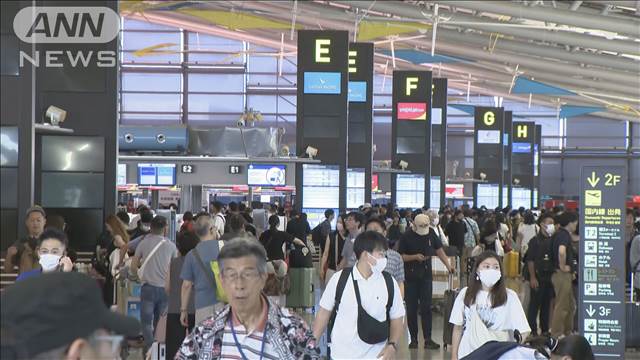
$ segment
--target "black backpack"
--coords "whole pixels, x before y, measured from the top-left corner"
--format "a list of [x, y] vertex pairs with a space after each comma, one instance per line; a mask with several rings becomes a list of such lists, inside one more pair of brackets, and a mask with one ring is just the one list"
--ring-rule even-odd
[[[343, 269], [337, 284], [334, 302], [334, 307], [331, 314], [328, 327], [328, 338], [330, 342], [332, 331], [343, 294], [347, 282], [352, 272], [353, 268], [348, 267]], [[389, 329], [390, 329], [390, 310], [393, 303], [394, 293], [394, 287], [393, 280], [390, 274], [383, 270], [382, 274], [384, 278], [387, 290], [388, 296], [386, 307], [386, 322]], [[361, 307], [358, 288], [354, 287], [359, 308]], [[379, 342], [380, 341], [371, 342], [371, 344]], [[361, 320], [359, 316], [358, 323]], [[363, 341], [367, 342], [364, 338]], [[387, 334], [387, 339], [389, 335]]]
[[553, 238], [546, 239], [540, 235], [538, 238], [539, 245], [538, 252], [539, 253], [531, 255], [535, 256], [534, 260], [534, 264], [536, 271], [536, 277], [540, 280], [550, 281], [552, 275], [555, 271], [555, 266], [553, 260]]

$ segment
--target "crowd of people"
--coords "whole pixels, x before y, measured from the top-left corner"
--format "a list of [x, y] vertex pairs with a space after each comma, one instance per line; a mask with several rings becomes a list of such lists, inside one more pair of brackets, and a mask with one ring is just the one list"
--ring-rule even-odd
[[[48, 217], [39, 205], [28, 209], [26, 225], [28, 236], [9, 247], [6, 254], [5, 271], [18, 267], [18, 281], [3, 294], [2, 317], [3, 356], [38, 358], [43, 354], [101, 354], [103, 342], [141, 333], [146, 354], [158, 340], [166, 344], [167, 358], [188, 359], [242, 358], [319, 359], [323, 336], [329, 341], [328, 355], [335, 359], [358, 358], [394, 359], [408, 327], [408, 348], [440, 349], [441, 345], [432, 335], [434, 307], [432, 262], [440, 262], [449, 275], [461, 279], [460, 289], [450, 289], [454, 297], [445, 312], [450, 342], [452, 360], [479, 358], [488, 351], [531, 358], [593, 359], [588, 342], [577, 334], [576, 298], [580, 241], [577, 212], [558, 208], [539, 211], [521, 209], [451, 208], [409, 210], [392, 206], [363, 204], [359, 209], [341, 214], [326, 209], [323, 221], [312, 227], [306, 215], [284, 207], [212, 202], [207, 211], [184, 213], [175, 242], [169, 240], [167, 219], [142, 206], [137, 209], [132, 220], [126, 210], [108, 216], [93, 259], [93, 268], [104, 278], [101, 301], [115, 310], [119, 301], [119, 283], [128, 282], [140, 283], [140, 327], [101, 308], [95, 321], [42, 341], [44, 345], [32, 348], [20, 336], [38, 326], [23, 320], [30, 314], [13, 310], [10, 304], [20, 307], [19, 297], [47, 290], [52, 293], [75, 286], [93, 292], [85, 297], [65, 299], [69, 304], [55, 304], [36, 297], [38, 311], [64, 311], [84, 303], [97, 308], [95, 282], [90, 285], [75, 270], [62, 220]], [[311, 258], [316, 251], [320, 257], [316, 269], [323, 290], [311, 325], [284, 305], [291, 286], [290, 268], [315, 268]], [[626, 214], [627, 274], [636, 275], [635, 292], [640, 290], [640, 211], [629, 209]]]

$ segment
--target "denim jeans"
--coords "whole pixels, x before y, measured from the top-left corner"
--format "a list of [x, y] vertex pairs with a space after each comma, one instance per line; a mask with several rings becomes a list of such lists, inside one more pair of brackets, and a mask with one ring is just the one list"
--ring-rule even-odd
[[143, 284], [141, 288], [141, 321], [145, 346], [145, 353], [150, 347], [154, 341], [154, 332], [160, 317], [167, 310], [168, 298], [164, 288], [162, 287], [158, 287], [147, 284]]

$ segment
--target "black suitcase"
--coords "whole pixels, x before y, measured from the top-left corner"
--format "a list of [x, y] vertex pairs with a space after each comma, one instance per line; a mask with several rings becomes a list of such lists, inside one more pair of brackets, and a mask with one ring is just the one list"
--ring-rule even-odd
[[454, 304], [457, 297], [459, 293], [459, 289], [453, 289], [453, 275], [449, 273], [449, 289], [445, 291], [444, 296], [444, 308], [443, 331], [443, 346], [445, 351], [448, 345], [452, 345], [452, 339], [453, 325], [449, 321]]
[[640, 323], [640, 302], [627, 302], [626, 305], [626, 329], [625, 333], [626, 341], [626, 348], [640, 348], [640, 327], [638, 327], [638, 323]]

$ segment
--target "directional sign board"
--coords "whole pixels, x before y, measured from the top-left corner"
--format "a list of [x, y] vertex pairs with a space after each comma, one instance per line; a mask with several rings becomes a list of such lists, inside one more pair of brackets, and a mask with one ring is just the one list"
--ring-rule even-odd
[[624, 301], [625, 281], [625, 237], [624, 220], [625, 212], [626, 176], [624, 167], [610, 167], [586, 166], [581, 170], [581, 194], [580, 233], [582, 242], [580, 248], [579, 299], [579, 325], [581, 334], [589, 341], [597, 359], [623, 358], [625, 349], [625, 305]]

